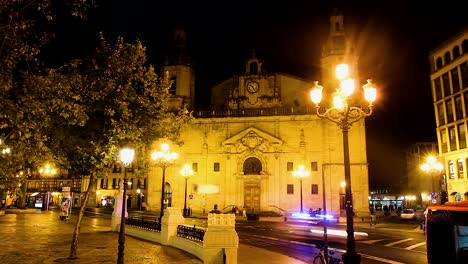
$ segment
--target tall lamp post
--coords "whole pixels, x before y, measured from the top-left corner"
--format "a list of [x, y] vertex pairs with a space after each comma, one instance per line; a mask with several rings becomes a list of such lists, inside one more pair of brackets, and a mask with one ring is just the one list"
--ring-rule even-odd
[[122, 200], [121, 217], [121, 221], [119, 233], [118, 259], [117, 262], [119, 264], [123, 264], [124, 262], [125, 235], [125, 219], [126, 205], [127, 173], [127, 169], [129, 165], [132, 161], [135, 153], [133, 149], [123, 148], [120, 152], [120, 159], [124, 165], [124, 170], [123, 193]]
[[431, 201], [433, 204], [432, 200], [437, 198], [434, 183], [434, 177], [436, 176], [440, 176], [441, 173], [443, 169], [443, 164], [437, 160], [434, 156], [431, 155], [426, 158], [426, 162], [421, 165], [421, 170], [423, 170], [426, 174], [430, 175], [431, 179], [432, 190], [431, 197]]
[[188, 178], [190, 178], [194, 173], [190, 165], [189, 164], [185, 164], [183, 168], [180, 170], [180, 174], [185, 178], [185, 186], [184, 203], [183, 216], [186, 217], [186, 216], [190, 216], [189, 211], [187, 207], [187, 184]]
[[353, 216], [354, 215], [351, 183], [348, 132], [352, 124], [363, 118], [372, 115], [373, 103], [376, 98], [376, 89], [370, 80], [363, 86], [365, 98], [368, 103], [367, 107], [355, 106], [349, 105], [352, 103], [351, 96], [354, 91], [354, 80], [349, 77], [349, 68], [347, 64], [339, 64], [336, 68], [336, 76], [340, 83], [333, 97], [333, 107], [323, 110], [319, 105], [322, 99], [322, 93], [323, 87], [319, 85], [316, 80], [310, 94], [312, 100], [316, 106], [316, 115], [335, 123], [342, 129], [343, 139], [344, 164], [345, 180], [346, 184], [345, 189], [346, 212], [347, 230], [347, 249], [343, 256], [343, 261], [345, 264], [352, 263], [360, 263], [361, 256], [356, 252], [355, 247]]
[[303, 197], [302, 186], [302, 182], [303, 178], [307, 177], [310, 175], [310, 171], [307, 171], [304, 166], [305, 165], [299, 165], [297, 170], [293, 171], [293, 176], [299, 178], [300, 182], [300, 213], [303, 213]]
[[162, 168], [162, 175], [161, 196], [161, 205], [159, 221], [160, 223], [164, 213], [163, 210], [164, 210], [165, 180], [165, 174], [166, 168], [174, 164], [175, 160], [178, 158], [178, 154], [175, 152], [171, 152], [169, 149], [169, 145], [165, 143], [164, 142], [161, 146], [161, 150], [153, 152], [151, 157], [155, 162], [157, 166]]

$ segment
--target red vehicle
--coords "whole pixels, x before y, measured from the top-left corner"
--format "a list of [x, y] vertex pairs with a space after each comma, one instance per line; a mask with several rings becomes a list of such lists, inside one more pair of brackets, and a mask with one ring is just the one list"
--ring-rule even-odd
[[457, 264], [468, 263], [468, 201], [462, 201], [458, 202], [448, 202], [443, 205], [429, 206], [426, 211], [426, 236], [427, 258], [429, 264], [439, 264], [452, 263]]

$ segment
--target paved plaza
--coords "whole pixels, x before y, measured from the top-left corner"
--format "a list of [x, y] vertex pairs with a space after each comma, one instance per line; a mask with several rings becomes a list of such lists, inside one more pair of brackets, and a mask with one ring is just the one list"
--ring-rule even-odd
[[[69, 220], [60, 220], [59, 211], [42, 211], [28, 208], [27, 212], [18, 213], [10, 212], [0, 216], [0, 239], [2, 246], [0, 253], [0, 263], [5, 264], [31, 264], [56, 263], [60, 264], [71, 263], [78, 264], [97, 263], [104, 264], [117, 262], [118, 246], [118, 232], [111, 231], [109, 218], [97, 218], [83, 217], [78, 244], [77, 259], [68, 259], [74, 229], [77, 218], [76, 214], [71, 216]], [[125, 263], [130, 264], [142, 263], [161, 264], [196, 264], [203, 263], [199, 258], [176, 248], [142, 240], [126, 235], [125, 250]], [[267, 261], [271, 264], [304, 264], [304, 262], [267, 250], [246, 245], [240, 244], [238, 252], [238, 264], [255, 264]]]

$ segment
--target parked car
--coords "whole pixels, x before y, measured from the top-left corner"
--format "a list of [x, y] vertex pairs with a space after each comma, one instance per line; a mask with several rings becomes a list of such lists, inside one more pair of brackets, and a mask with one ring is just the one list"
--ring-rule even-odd
[[416, 218], [416, 214], [414, 210], [412, 209], [404, 209], [401, 213], [400, 218], [403, 219], [409, 219], [411, 220]]

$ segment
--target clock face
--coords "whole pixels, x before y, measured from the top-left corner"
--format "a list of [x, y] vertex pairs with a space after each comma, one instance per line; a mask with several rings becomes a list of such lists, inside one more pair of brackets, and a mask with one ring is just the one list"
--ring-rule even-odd
[[257, 82], [253, 81], [252, 81], [247, 84], [247, 91], [250, 93], [256, 93], [259, 89], [259, 84]]

